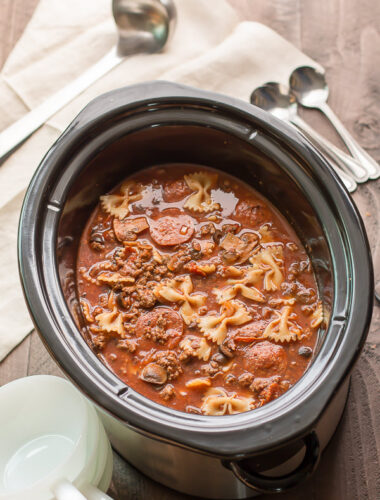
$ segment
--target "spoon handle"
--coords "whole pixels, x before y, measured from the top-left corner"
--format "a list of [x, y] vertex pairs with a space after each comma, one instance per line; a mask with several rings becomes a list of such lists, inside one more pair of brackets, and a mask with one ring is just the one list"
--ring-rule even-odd
[[328, 105], [327, 103], [321, 103], [318, 107], [325, 115], [328, 118], [339, 134], [354, 158], [356, 158], [360, 163], [368, 172], [370, 180], [380, 177], [380, 167], [376, 161], [357, 143], [339, 119]]
[[[331, 165], [336, 173], [339, 177], [348, 191], [353, 192], [357, 189], [357, 184], [354, 178], [339, 167], [339, 160], [336, 162], [332, 156], [330, 156], [331, 161]], [[327, 154], [327, 148], [321, 143], [316, 138], [314, 134], [315, 131], [311, 128], [312, 134], [308, 134], [307, 130], [309, 127], [300, 117], [295, 117], [288, 121], [296, 128], [306, 133], [306, 137], [312, 140], [320, 150], [322, 153]], [[305, 128], [301, 126], [302, 122], [307, 126]]]
[[341, 180], [346, 188], [349, 192], [354, 192], [357, 188], [357, 184], [355, 180], [349, 175], [347, 173], [340, 169], [338, 165], [334, 164], [332, 165], [334, 170]]
[[105, 56], [92, 66], [76, 79], [54, 94], [47, 99], [41, 104], [0, 133], [0, 163], [19, 145], [23, 142], [39, 128], [52, 116], [97, 80], [121, 62], [122, 58], [117, 54], [116, 49], [111, 49]]
[[292, 118], [292, 122], [305, 132], [312, 140], [318, 143], [318, 145], [328, 157], [334, 160], [338, 165], [341, 168], [353, 177], [356, 182], [362, 183], [367, 181], [369, 177], [367, 170], [353, 158], [342, 151], [322, 136], [306, 123], [303, 119], [296, 115]]

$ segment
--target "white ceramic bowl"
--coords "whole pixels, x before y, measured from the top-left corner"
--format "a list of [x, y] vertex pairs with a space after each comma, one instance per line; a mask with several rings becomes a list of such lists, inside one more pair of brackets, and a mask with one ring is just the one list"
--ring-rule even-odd
[[[94, 408], [70, 382], [58, 377], [40, 375], [16, 380], [0, 388], [0, 406], [2, 410], [0, 414], [0, 500], [58, 500], [87, 498], [93, 500], [110, 498], [101, 491], [108, 488], [112, 473], [112, 452], [102, 424]], [[75, 488], [85, 491], [85, 497]]]

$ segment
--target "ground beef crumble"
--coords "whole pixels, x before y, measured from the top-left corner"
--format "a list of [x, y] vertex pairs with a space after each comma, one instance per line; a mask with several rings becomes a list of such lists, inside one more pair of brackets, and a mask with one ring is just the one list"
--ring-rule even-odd
[[250, 382], [249, 386], [253, 393], [259, 394], [265, 389], [269, 386], [274, 383], [278, 384], [282, 378], [278, 376], [274, 376], [269, 378], [264, 378], [260, 377], [254, 378], [252, 376], [251, 384]]
[[182, 362], [186, 361], [193, 357], [197, 357], [199, 346], [200, 348], [201, 338], [199, 337], [194, 336], [189, 339], [191, 341], [182, 346], [181, 348], [180, 355], [179, 353], [178, 359]]
[[238, 377], [238, 383], [243, 387], [249, 387], [252, 383], [254, 378], [253, 374], [246, 372], [244, 373]]
[[166, 401], [170, 400], [171, 399], [175, 396], [175, 390], [172, 384], [167, 384], [159, 393], [162, 398]]
[[216, 229], [214, 224], [210, 222], [211, 223], [207, 223], [200, 227], [200, 236], [207, 236], [212, 235], [214, 234]]
[[210, 361], [209, 363], [201, 366], [201, 370], [202, 374], [209, 376], [211, 376], [211, 377], [215, 375], [220, 371], [220, 367], [218, 363], [214, 361]]
[[[161, 309], [162, 310], [158, 309], [153, 321], [148, 319], [145, 323], [140, 329], [144, 338], [148, 340], [151, 340], [157, 343], [162, 344], [166, 343], [177, 331], [172, 329], [173, 323], [172, 315], [165, 310]], [[143, 324], [144, 317], [139, 320], [139, 324]], [[180, 322], [181, 318], [177, 315]], [[182, 333], [179, 330], [178, 333]]]
[[133, 353], [136, 351], [137, 347], [137, 340], [133, 339], [122, 339], [117, 342], [117, 347], [123, 350], [125, 350], [131, 353]]
[[92, 336], [92, 342], [96, 349], [98, 350], [102, 350], [106, 344], [107, 342], [107, 337], [103, 335], [99, 334]]
[[180, 363], [175, 352], [170, 350], [163, 351], [158, 351], [152, 356], [152, 361], [163, 367], [167, 372], [168, 376], [168, 380], [173, 380], [177, 378], [183, 371]]

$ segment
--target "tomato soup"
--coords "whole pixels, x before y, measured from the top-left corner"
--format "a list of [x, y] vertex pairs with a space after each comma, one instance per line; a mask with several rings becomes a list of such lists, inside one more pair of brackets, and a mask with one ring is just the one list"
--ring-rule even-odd
[[127, 178], [110, 192], [101, 197], [82, 234], [77, 259], [77, 292], [90, 346], [107, 367], [129, 386], [148, 398], [177, 410], [207, 415], [227, 415], [255, 409], [280, 396], [299, 380], [311, 361], [319, 327], [323, 322], [323, 312], [312, 267], [306, 252], [291, 226], [272, 204], [252, 188], [234, 177], [210, 168], [184, 164], [169, 164], [143, 170]]

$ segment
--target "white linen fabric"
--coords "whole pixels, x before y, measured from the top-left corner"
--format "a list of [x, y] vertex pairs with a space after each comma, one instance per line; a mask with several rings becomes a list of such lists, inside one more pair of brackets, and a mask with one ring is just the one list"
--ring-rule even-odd
[[[178, 13], [178, 20], [174, 35], [165, 50], [158, 54], [141, 54], [129, 57], [54, 116], [0, 166], [0, 304], [0, 361], [32, 330], [33, 326], [24, 301], [17, 268], [17, 225], [25, 189], [44, 154], [81, 109], [92, 99], [102, 93], [123, 86], [149, 80], [162, 79], [175, 81], [247, 100], [254, 88], [268, 81], [278, 81], [286, 84], [293, 69], [300, 65], [320, 66], [268, 27], [252, 22], [240, 22], [237, 14], [225, 0], [217, 0], [217, 4], [208, 0], [175, 0]], [[109, 51], [116, 42], [116, 31], [113, 23], [110, 0], [40, 0], [35, 12], [24, 33], [6, 62], [0, 75], [0, 130], [4, 129], [82, 73]]]

